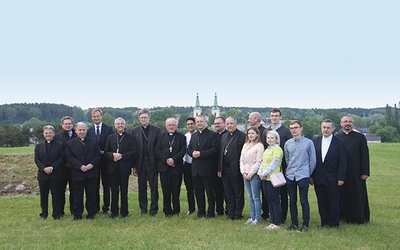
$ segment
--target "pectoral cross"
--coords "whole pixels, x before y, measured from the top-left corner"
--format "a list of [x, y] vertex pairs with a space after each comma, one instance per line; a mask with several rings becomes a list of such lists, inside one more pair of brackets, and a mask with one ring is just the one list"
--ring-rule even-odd
[[228, 154], [227, 153], [227, 149], [224, 150], [224, 155]]
[[172, 146], [169, 147], [169, 152], [172, 153]]

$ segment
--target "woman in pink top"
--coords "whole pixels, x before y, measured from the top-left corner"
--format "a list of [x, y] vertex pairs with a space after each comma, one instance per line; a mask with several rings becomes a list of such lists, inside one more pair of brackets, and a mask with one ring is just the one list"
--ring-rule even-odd
[[261, 162], [263, 151], [264, 153], [264, 147], [260, 139], [260, 133], [257, 127], [251, 127], [247, 129], [246, 142], [243, 147], [241, 152], [240, 163], [240, 170], [244, 179], [244, 183], [248, 197], [250, 205], [250, 217], [245, 224], [250, 225], [256, 225], [260, 223], [261, 211], [261, 202], [260, 198], [261, 182], [260, 178], [257, 173], [259, 167]]

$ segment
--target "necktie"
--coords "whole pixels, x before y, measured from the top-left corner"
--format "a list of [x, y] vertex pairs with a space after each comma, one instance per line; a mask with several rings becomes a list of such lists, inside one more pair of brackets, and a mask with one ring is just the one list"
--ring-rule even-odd
[[99, 126], [98, 124], [96, 127], [96, 136], [99, 141], [100, 134], [100, 131]]

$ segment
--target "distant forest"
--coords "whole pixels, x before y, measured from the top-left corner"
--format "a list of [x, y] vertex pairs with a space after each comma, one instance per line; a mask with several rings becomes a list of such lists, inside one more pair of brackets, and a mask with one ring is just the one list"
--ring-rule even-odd
[[[71, 107], [63, 104], [41, 103], [18, 103], [14, 104], [6, 104], [0, 105], [0, 125], [9, 124], [22, 124], [33, 118], [51, 123], [55, 123], [59, 122], [63, 116], [69, 115], [76, 121], [91, 122], [91, 109], [82, 109], [76, 106]], [[322, 116], [327, 112], [336, 112], [340, 114], [349, 114], [356, 115], [360, 117], [368, 117], [377, 114], [385, 115], [386, 107], [370, 109], [358, 108], [323, 109], [316, 108], [310, 109], [305, 109], [281, 107], [282, 113], [284, 119], [298, 119], [303, 120], [315, 115]], [[134, 122], [136, 119], [136, 114], [139, 109], [138, 107], [112, 108], [113, 107], [99, 107], [103, 110], [103, 114], [109, 113], [113, 118], [122, 117], [128, 122]], [[269, 118], [269, 111], [274, 107], [226, 107], [220, 106], [221, 115], [232, 110], [237, 110], [246, 116], [252, 112], [260, 112], [264, 118]], [[171, 106], [169, 107], [156, 107], [149, 109], [152, 111], [160, 110], [166, 108], [171, 109], [173, 114], [176, 116], [186, 115], [191, 116], [194, 107]], [[203, 110], [211, 109], [211, 106], [202, 106]]]
[[[92, 108], [88, 109], [82, 109], [76, 106], [71, 107], [63, 104], [41, 103], [21, 103], [17, 104], [8, 104], [0, 105], [0, 147], [8, 147], [23, 146], [38, 142], [43, 140], [43, 125], [50, 124], [55, 127], [56, 132], [61, 130], [61, 118], [64, 116], [70, 116], [74, 119], [74, 123], [82, 121], [92, 126], [91, 112]], [[336, 125], [336, 132], [340, 131], [340, 120], [343, 115], [351, 115], [354, 120], [354, 125], [358, 128], [362, 128], [363, 133], [367, 133], [371, 135], [379, 136], [382, 142], [396, 142], [400, 141], [399, 108], [386, 105], [386, 107], [370, 109], [360, 108], [322, 109], [318, 108], [306, 109], [283, 107], [278, 107], [282, 112], [282, 116], [284, 124], [288, 125], [288, 121], [296, 119], [301, 120], [303, 125], [303, 133], [306, 137], [311, 138], [321, 133], [320, 124], [322, 120], [328, 118], [334, 121]], [[182, 121], [193, 115], [193, 107], [185, 107], [171, 106], [169, 107], [158, 107], [150, 108], [151, 114], [151, 123], [159, 127], [164, 131], [166, 118], [175, 117]], [[133, 127], [140, 125], [137, 116], [140, 109], [137, 107], [115, 108], [109, 107], [100, 107], [103, 112], [103, 122], [112, 126], [115, 118], [120, 117], [124, 118], [127, 122], [126, 131], [130, 132]], [[239, 124], [247, 124], [248, 115], [252, 112], [257, 112], [261, 113], [265, 125], [270, 124], [269, 115], [270, 110], [276, 107], [228, 107], [220, 106], [220, 112], [221, 116], [226, 117], [231, 116], [237, 119]], [[208, 124], [213, 125], [215, 117], [211, 113], [212, 106], [201, 106], [204, 115], [208, 115]], [[179, 132], [186, 133], [187, 129], [184, 122], [179, 122], [178, 129]]]

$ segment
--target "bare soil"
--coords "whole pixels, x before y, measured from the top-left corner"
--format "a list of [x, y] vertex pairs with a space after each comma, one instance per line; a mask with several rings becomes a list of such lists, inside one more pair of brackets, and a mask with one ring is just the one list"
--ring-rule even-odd
[[[36, 178], [37, 174], [37, 167], [34, 161], [34, 154], [0, 154], [0, 195], [32, 194], [39, 194], [38, 182]], [[137, 177], [132, 175], [130, 176], [129, 191], [137, 191]], [[16, 186], [22, 184], [26, 187], [24, 191], [15, 191]], [[7, 190], [3, 188], [8, 185], [10, 184], [13, 186]]]

